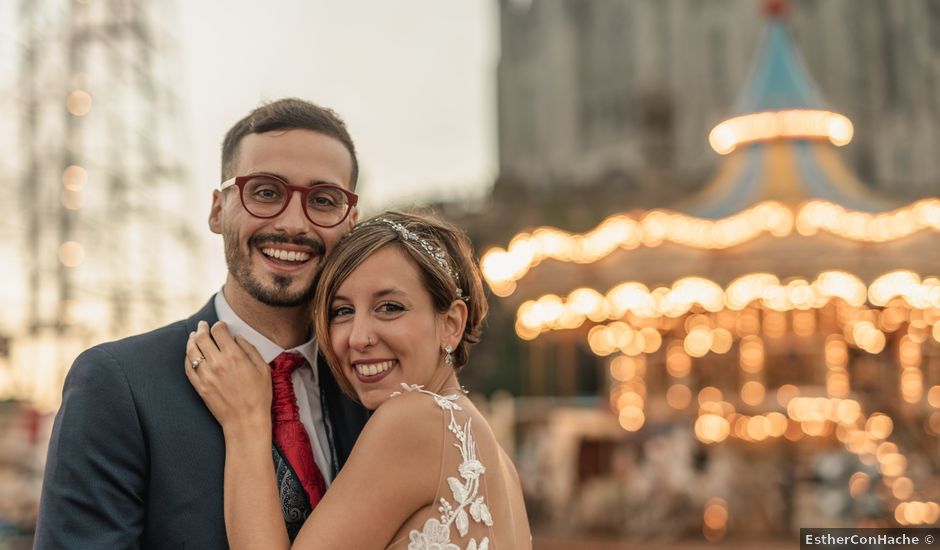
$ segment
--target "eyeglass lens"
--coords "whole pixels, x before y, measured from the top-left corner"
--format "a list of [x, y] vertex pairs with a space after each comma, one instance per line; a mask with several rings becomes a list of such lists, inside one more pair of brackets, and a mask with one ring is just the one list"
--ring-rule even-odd
[[[284, 209], [286, 204], [294, 193], [277, 180], [260, 176], [252, 178], [245, 182], [242, 192], [244, 205], [252, 215], [263, 217], [274, 216]], [[337, 223], [344, 218], [349, 208], [347, 196], [337, 188], [323, 187], [313, 189], [307, 193], [305, 207], [308, 217], [315, 223], [329, 225]]]

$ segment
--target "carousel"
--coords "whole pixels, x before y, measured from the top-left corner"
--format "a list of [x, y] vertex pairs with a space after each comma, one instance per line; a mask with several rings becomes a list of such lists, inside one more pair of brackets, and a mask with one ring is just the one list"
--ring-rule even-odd
[[[768, 512], [768, 522], [785, 521], [789, 528], [819, 526], [935, 526], [940, 518], [937, 448], [940, 421], [940, 278], [936, 277], [940, 246], [940, 199], [899, 204], [862, 184], [840, 159], [839, 148], [852, 142], [852, 121], [827, 106], [793, 44], [781, 9], [771, 9], [752, 70], [729, 117], [715, 126], [707, 139], [721, 159], [713, 178], [697, 193], [663, 209], [615, 214], [581, 235], [546, 226], [514, 236], [506, 247], [487, 250], [480, 263], [490, 289], [515, 315], [515, 334], [531, 346], [554, 340], [557, 349], [587, 349], [605, 369], [604, 410], [624, 440], [636, 442], [674, 426], [687, 431], [692, 442], [689, 454], [738, 455], [728, 479], [746, 471], [755, 452], [778, 464], [801, 460], [811, 472], [792, 471], [791, 479], [839, 469], [825, 489], [809, 497], [780, 488], [784, 510]], [[752, 514], [731, 489], [717, 485], [683, 505], [695, 509], [706, 538], [718, 541], [727, 535], [735, 517]], [[828, 519], [801, 512], [801, 499], [819, 502], [835, 492], [830, 502], [844, 511]]]

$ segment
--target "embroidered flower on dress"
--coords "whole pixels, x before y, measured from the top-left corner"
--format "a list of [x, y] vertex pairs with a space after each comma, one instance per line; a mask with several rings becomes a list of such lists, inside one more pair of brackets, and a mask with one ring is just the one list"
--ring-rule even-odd
[[458, 469], [462, 478], [469, 480], [474, 480], [476, 479], [485, 472], [485, 467], [477, 460], [470, 460], [461, 464]]
[[449, 526], [441, 524], [436, 518], [429, 518], [425, 524], [423, 531], [419, 533], [417, 530], [411, 530], [410, 537], [409, 550], [461, 550], [458, 546], [450, 542], [449, 531]]

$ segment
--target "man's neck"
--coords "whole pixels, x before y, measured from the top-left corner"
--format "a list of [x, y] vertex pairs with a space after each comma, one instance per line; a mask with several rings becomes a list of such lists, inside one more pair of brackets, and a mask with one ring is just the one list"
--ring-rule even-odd
[[308, 341], [310, 336], [311, 320], [308, 306], [284, 307], [269, 306], [258, 301], [236, 283], [230, 280], [224, 286], [222, 292], [231, 309], [247, 324], [283, 349], [291, 349]]

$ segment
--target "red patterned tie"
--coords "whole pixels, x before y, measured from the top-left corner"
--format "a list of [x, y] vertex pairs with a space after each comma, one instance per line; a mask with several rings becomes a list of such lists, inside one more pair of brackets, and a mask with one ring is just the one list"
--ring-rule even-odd
[[272, 424], [274, 441], [297, 475], [307, 495], [312, 509], [317, 505], [325, 492], [325, 481], [314, 460], [310, 439], [301, 421], [291, 378], [292, 371], [307, 362], [302, 355], [283, 352], [270, 363], [272, 370], [273, 399], [272, 404]]

